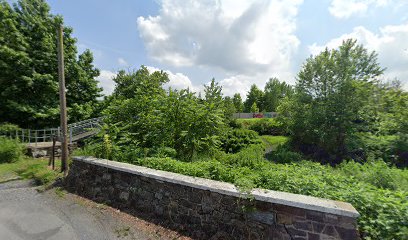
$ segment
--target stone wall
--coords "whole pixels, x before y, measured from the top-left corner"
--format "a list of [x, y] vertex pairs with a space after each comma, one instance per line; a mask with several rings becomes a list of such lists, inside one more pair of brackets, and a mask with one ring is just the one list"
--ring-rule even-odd
[[258, 189], [254, 189], [250, 195], [242, 194], [232, 184], [171, 173], [128, 164], [86, 157], [75, 157], [65, 182], [67, 189], [87, 198], [118, 208], [131, 214], [179, 231], [196, 239], [294, 239], [298, 240], [309, 239], [345, 239], [350, 240], [359, 239], [356, 227], [356, 218], [360, 215], [351, 205], [347, 203], [294, 194]]

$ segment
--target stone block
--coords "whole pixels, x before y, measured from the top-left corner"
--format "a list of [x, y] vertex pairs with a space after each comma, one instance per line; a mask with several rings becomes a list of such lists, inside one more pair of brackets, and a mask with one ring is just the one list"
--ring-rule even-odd
[[296, 229], [309, 231], [313, 231], [312, 224], [311, 222], [307, 221], [295, 221], [294, 220], [293, 225]]
[[322, 233], [326, 235], [328, 235], [334, 237], [338, 237], [337, 231], [336, 231], [334, 227], [330, 225], [326, 225]]
[[292, 215], [288, 214], [286, 214], [278, 213], [277, 216], [277, 223], [280, 224], [291, 225], [293, 223], [292, 220]]
[[292, 237], [305, 237], [307, 236], [307, 232], [303, 231], [304, 230], [299, 230], [295, 228], [292, 226], [287, 226], [286, 228], [289, 233]]
[[249, 220], [251, 220], [257, 222], [263, 223], [268, 225], [272, 225], [276, 223], [276, 218], [275, 213], [271, 212], [263, 212], [258, 211], [254, 212], [251, 212], [247, 214]]
[[358, 234], [356, 230], [357, 229], [342, 228], [344, 227], [335, 226], [335, 228], [341, 239], [348, 240], [352, 240], [359, 239]]
[[306, 214], [306, 219], [319, 222], [323, 222], [324, 220], [324, 213], [313, 211], [307, 211]]
[[307, 239], [310, 240], [320, 240], [320, 235], [318, 234], [313, 233], [309, 232], [308, 231]]
[[121, 192], [119, 198], [122, 200], [127, 201], [129, 198], [129, 193], [127, 192]]
[[317, 222], [313, 222], [312, 224], [313, 228], [313, 232], [318, 233], [322, 233], [325, 227], [325, 224]]

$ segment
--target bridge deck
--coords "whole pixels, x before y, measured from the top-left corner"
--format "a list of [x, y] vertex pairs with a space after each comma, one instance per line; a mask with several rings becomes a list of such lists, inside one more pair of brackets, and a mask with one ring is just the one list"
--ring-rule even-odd
[[[36, 143], [28, 143], [26, 144], [27, 148], [36, 149], [44, 149], [51, 148], [53, 144], [53, 142], [38, 142]], [[72, 142], [76, 142], [82, 139], [84, 139], [91, 136], [96, 134], [99, 131], [95, 130], [93, 131], [91, 131], [80, 134], [73, 136], [72, 141]], [[61, 146], [61, 142], [57, 141], [56, 144], [57, 148]], [[69, 138], [67, 142], [71, 142]]]

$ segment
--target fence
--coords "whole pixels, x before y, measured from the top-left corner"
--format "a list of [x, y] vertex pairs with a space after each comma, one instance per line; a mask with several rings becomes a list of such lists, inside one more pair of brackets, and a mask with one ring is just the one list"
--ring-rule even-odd
[[274, 118], [278, 115], [277, 114], [276, 112], [267, 112], [263, 113], [234, 113], [233, 116], [235, 118], [247, 119], [252, 118]]
[[[62, 135], [60, 127], [56, 128], [50, 128], [37, 130], [27, 129], [20, 129], [13, 131], [6, 132], [0, 133], [0, 135], [13, 139], [17, 139], [22, 142], [32, 144], [30, 143], [48, 142], [52, 142], [54, 137], [60, 138]], [[68, 135], [70, 143], [77, 140], [90, 135], [96, 130], [94, 129], [99, 129], [103, 118], [94, 118], [86, 120], [80, 122], [74, 123], [68, 125]]]

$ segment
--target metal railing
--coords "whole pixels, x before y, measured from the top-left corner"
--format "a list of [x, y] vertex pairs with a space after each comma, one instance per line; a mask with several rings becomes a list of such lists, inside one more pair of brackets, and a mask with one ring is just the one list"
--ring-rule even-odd
[[[31, 143], [49, 142], [53, 142], [53, 137], [57, 136], [59, 138], [62, 136], [61, 132], [60, 127], [56, 128], [50, 128], [37, 130], [27, 129], [21, 129], [13, 131], [4, 132], [0, 133], [0, 136], [3, 136], [14, 139], [18, 139], [20, 142], [32, 144]], [[96, 133], [100, 128], [102, 122], [102, 118], [94, 118], [86, 120], [80, 122], [69, 124], [67, 133], [69, 138], [69, 143], [79, 140], [84, 137], [87, 137]], [[85, 133], [89, 133], [88, 135]]]

